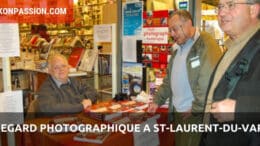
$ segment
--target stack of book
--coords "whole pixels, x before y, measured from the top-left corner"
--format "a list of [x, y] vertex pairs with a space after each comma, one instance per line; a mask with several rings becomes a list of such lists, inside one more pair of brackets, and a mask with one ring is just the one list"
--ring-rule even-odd
[[148, 104], [140, 102], [132, 101], [121, 101], [119, 102], [105, 102], [94, 105], [89, 109], [85, 111], [88, 115], [90, 117], [98, 120], [105, 121], [112, 121], [115, 119], [121, 118], [125, 116], [129, 113], [135, 113], [144, 112], [144, 111], [148, 106]]
[[46, 131], [50, 134], [66, 133], [71, 132], [73, 132], [68, 129], [69, 128], [65, 128], [65, 125], [62, 124], [79, 124], [77, 125], [84, 123], [81, 121], [83, 120], [77, 117], [71, 116], [67, 116], [69, 117], [56, 117], [53, 119], [49, 121], [49, 124], [57, 125], [56, 124], [62, 125], [59, 130], [55, 130], [50, 128], [50, 130]]
[[107, 138], [110, 134], [110, 132], [85, 132], [83, 133], [77, 133], [74, 137], [73, 139], [76, 141], [85, 142], [100, 144], [102, 144]]

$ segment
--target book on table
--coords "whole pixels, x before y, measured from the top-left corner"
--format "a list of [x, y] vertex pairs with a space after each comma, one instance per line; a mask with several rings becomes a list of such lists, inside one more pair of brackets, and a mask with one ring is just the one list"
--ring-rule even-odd
[[101, 144], [109, 137], [110, 133], [111, 132], [104, 131], [102, 132], [86, 132], [78, 133], [72, 138], [76, 141], [85, 142], [100, 144]]
[[108, 102], [104, 102], [93, 105], [90, 109], [88, 109], [85, 111], [88, 115], [89, 117], [103, 121], [108, 121], [108, 122], [114, 119], [117, 119], [126, 115], [129, 113], [131, 113], [143, 111], [148, 107], [148, 104], [140, 102], [125, 100], [127, 101], [111, 102], [113, 101]]

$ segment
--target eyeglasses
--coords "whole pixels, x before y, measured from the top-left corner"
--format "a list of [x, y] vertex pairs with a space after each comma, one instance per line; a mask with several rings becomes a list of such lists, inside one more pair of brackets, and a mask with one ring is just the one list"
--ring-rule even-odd
[[182, 28], [182, 25], [176, 25], [178, 26], [171, 27], [169, 28], [169, 32], [172, 33], [172, 32], [176, 32]]
[[62, 70], [68, 67], [68, 65], [58, 65], [56, 66], [55, 66], [52, 68], [56, 71]]
[[244, 4], [251, 5], [255, 3], [251, 2], [238, 2], [230, 1], [224, 4], [219, 4], [216, 9], [216, 11], [215, 9], [216, 13], [218, 13], [224, 10], [225, 9], [229, 11], [233, 10], [234, 8], [235, 10], [236, 5], [239, 4]]

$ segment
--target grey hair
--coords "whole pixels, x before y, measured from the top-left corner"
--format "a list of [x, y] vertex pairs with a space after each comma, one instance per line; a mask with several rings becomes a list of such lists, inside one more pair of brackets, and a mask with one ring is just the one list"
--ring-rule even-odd
[[173, 14], [169, 17], [171, 18], [176, 15], [177, 15], [182, 19], [186, 21], [189, 20], [191, 20], [193, 26], [193, 22], [192, 17], [189, 11], [185, 10], [177, 10], [179, 11], [173, 12]]
[[[259, 4], [260, 6], [260, 0], [247, 0], [248, 3], [255, 4]], [[260, 11], [258, 14], [258, 18], [260, 21]]]
[[247, 0], [248, 3], [260, 3], [260, 0]]
[[246, 0], [249, 2], [256, 3], [260, 3], [260, 0]]

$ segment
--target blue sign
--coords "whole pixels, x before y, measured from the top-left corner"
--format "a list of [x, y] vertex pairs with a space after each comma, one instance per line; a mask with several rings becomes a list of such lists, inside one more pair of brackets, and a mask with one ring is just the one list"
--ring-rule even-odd
[[186, 2], [179, 2], [179, 9], [186, 10], [188, 9], [188, 1], [184, 1]]
[[136, 2], [134, 3], [126, 3], [126, 4], [123, 10], [123, 35], [126, 36], [139, 35], [141, 34], [142, 26], [142, 14], [143, 2]]

